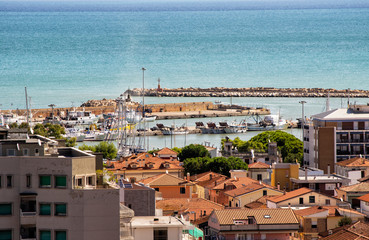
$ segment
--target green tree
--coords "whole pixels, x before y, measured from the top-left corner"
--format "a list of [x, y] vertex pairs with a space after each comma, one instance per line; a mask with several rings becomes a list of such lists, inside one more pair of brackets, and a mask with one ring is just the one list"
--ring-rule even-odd
[[67, 138], [65, 139], [65, 143], [66, 147], [75, 147], [77, 145], [76, 142], [76, 137], [74, 137], [70, 138], [69, 139]]
[[9, 125], [9, 128], [13, 129], [14, 128], [18, 128], [18, 123], [16, 122], [12, 123]]
[[352, 223], [352, 219], [350, 217], [344, 216], [338, 223], [340, 227], [341, 227], [345, 225], [350, 225]]
[[84, 144], [79, 147], [79, 149], [84, 151], [86, 150], [90, 150], [94, 152], [98, 152], [103, 153], [103, 158], [108, 159], [106, 158], [112, 159], [116, 158], [117, 154], [117, 149], [113, 143], [102, 142], [97, 145], [91, 146]]
[[44, 125], [42, 124], [36, 124], [34, 128], [33, 129], [35, 134], [36, 134], [47, 137], [54, 137], [57, 139], [62, 139], [62, 134], [65, 134], [65, 130], [64, 127], [60, 126], [61, 125], [48, 123]]
[[182, 148], [175, 147], [171, 149], [176, 152], [178, 153], [176, 154], [180, 154], [182, 152]]
[[222, 174], [228, 176], [230, 176], [229, 170], [238, 170], [243, 169], [247, 170], [248, 168], [247, 164], [240, 159], [239, 158], [231, 157], [227, 158], [223, 157], [217, 157], [213, 158], [207, 157], [200, 157], [196, 158], [188, 158], [184, 160], [184, 165], [185, 172], [188, 172], [193, 175], [193, 174], [197, 174], [209, 171], [211, 171]]
[[210, 154], [204, 146], [197, 144], [191, 144], [182, 148], [182, 150], [178, 155], [179, 159], [182, 161], [183, 161], [188, 158], [208, 157], [210, 157]]

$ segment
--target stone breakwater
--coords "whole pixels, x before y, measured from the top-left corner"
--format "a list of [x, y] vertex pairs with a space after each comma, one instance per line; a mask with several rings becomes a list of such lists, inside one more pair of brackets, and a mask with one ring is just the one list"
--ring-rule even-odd
[[[347, 89], [339, 90], [335, 89], [313, 88], [283, 88], [263, 87], [235, 88], [215, 87], [213, 88], [181, 88], [169, 89], [165, 88], [161, 89], [145, 89], [144, 94], [147, 96], [176, 97], [304, 97], [308, 98], [323, 97], [331, 96], [329, 97], [344, 97], [365, 98], [369, 97], [369, 90], [353, 90]], [[142, 96], [142, 89], [138, 88], [126, 91], [133, 96]]]

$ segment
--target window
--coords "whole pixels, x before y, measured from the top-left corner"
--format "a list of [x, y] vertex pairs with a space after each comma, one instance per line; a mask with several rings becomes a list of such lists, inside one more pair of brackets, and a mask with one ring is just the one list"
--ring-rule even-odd
[[317, 228], [317, 224], [313, 224], [312, 223], [311, 228], [315, 229], [313, 228]]
[[87, 177], [88, 186], [89, 185], [91, 186], [95, 185], [93, 180], [93, 176], [91, 176]]
[[55, 240], [66, 240], [67, 238], [67, 234], [65, 230], [58, 230], [56, 231], [55, 232]]
[[303, 202], [304, 199], [303, 198], [299, 198], [299, 203], [300, 205], [304, 204], [304, 200]]
[[181, 187], [180, 190], [180, 194], [185, 194], [186, 192], [186, 191], [185, 187]]
[[12, 240], [12, 230], [0, 230], [0, 239], [3, 240]]
[[66, 176], [55, 176], [55, 188], [66, 188], [67, 184], [66, 181]]
[[16, 156], [15, 151], [15, 149], [7, 149], [7, 156]]
[[49, 175], [40, 175], [39, 178], [39, 184], [40, 188], [50, 188], [51, 186], [51, 176]]
[[309, 203], [315, 203], [315, 196], [309, 196]]
[[26, 187], [29, 188], [31, 187], [31, 175], [27, 174], [29, 175], [26, 175]]
[[51, 204], [49, 203], [40, 203], [39, 215], [50, 216], [51, 214]]
[[83, 185], [83, 179], [81, 178], [77, 178], [79, 179], [75, 179], [77, 180], [77, 184], [76, 185], [80, 187], [84, 186]]
[[23, 149], [23, 156], [29, 156], [29, 149]]
[[330, 205], [330, 199], [326, 199], [325, 202], [326, 205]]
[[168, 240], [168, 233], [167, 229], [154, 229], [154, 240]]
[[64, 203], [57, 203], [59, 204], [55, 204], [55, 214], [53, 215], [58, 216], [66, 216], [67, 214], [67, 205]]
[[365, 177], [365, 171], [361, 171], [361, 178]]
[[263, 190], [263, 196], [266, 196], [267, 194], [267, 190]]
[[0, 203], [0, 216], [11, 215], [12, 215], [12, 203]]
[[7, 177], [7, 187], [10, 188], [12, 187], [12, 177], [13, 176], [9, 175]]
[[51, 231], [49, 230], [40, 230], [40, 240], [51, 240]]
[[262, 180], [262, 174], [257, 174], [257, 180], [260, 181]]
[[35, 149], [35, 155], [38, 156], [39, 156], [39, 149]]
[[154, 187], [155, 191], [159, 191], [159, 188], [155, 188]]

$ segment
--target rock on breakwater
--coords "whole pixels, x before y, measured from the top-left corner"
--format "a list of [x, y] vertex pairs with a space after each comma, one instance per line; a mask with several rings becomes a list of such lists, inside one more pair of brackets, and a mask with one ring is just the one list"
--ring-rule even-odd
[[[150, 89], [144, 89], [145, 96], [177, 97], [305, 97], [309, 98], [320, 97], [327, 97], [328, 95], [331, 97], [342, 97], [369, 98], [369, 90], [360, 90], [356, 89], [354, 90], [346, 89], [340, 90], [336, 89], [312, 88], [285, 88], [263, 87], [237, 88], [216, 87], [212, 88], [191, 88], [178, 88], [170, 89], [166, 88]], [[133, 96], [142, 96], [142, 89], [138, 88], [126, 91]]]

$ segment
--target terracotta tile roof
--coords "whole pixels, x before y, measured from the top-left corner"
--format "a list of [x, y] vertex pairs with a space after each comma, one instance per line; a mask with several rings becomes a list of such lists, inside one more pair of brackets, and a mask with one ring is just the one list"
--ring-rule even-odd
[[327, 217], [329, 214], [329, 210], [323, 207], [319, 206], [315, 206], [311, 207], [299, 210], [294, 210], [294, 212], [296, 215], [303, 216], [307, 216], [318, 213], [326, 211], [327, 213]]
[[213, 213], [218, 220], [220, 225], [234, 225], [234, 220], [241, 220], [248, 219], [249, 216], [253, 216], [255, 218], [257, 225], [278, 224], [299, 224], [299, 223], [295, 215], [291, 209], [286, 209], [277, 208], [273, 209], [233, 209], [215, 210]]
[[260, 202], [255, 201], [250, 203], [249, 203], [245, 205], [245, 209], [246, 208], [254, 209], [267, 208], [267, 205]]
[[369, 160], [368, 160], [364, 158], [356, 157], [357, 158], [353, 158], [338, 162], [336, 164], [340, 166], [351, 167], [357, 167], [361, 166], [365, 167], [369, 167]]
[[155, 176], [143, 179], [138, 182], [140, 182], [148, 186], [177, 186], [187, 183], [193, 184], [191, 182], [187, 182], [187, 181], [181, 178], [179, 178], [170, 174], [164, 173]]
[[346, 192], [369, 192], [369, 182], [361, 182], [353, 185], [347, 186], [345, 186], [338, 189]]
[[367, 194], [366, 194], [362, 196], [357, 198], [357, 199], [365, 202], [369, 202], [369, 193]]
[[252, 183], [259, 183], [259, 181], [253, 179], [248, 177], [242, 177], [240, 178], [234, 178], [228, 179], [214, 187], [213, 189], [216, 190], [223, 190], [225, 185], [227, 186], [230, 185], [235, 186], [233, 187], [238, 188], [243, 187]]
[[301, 188], [290, 192], [286, 192], [285, 194], [280, 196], [276, 196], [272, 198], [269, 198], [268, 200], [273, 202], [278, 203], [295, 197], [306, 194], [313, 191], [313, 190], [306, 188]]
[[166, 147], [162, 149], [157, 152], [158, 155], [176, 155], [176, 157], [178, 153], [173, 150], [170, 149]]
[[272, 167], [268, 164], [257, 161], [257, 162], [250, 164], [248, 166], [249, 169], [259, 169], [261, 168], [268, 169]]
[[[334, 229], [332, 229], [333, 233], [333, 234], [327, 236], [320, 239], [331, 240], [346, 240], [350, 239], [357, 240], [368, 240], [369, 238], [369, 224], [359, 221], [351, 225], [341, 227]], [[326, 235], [326, 234], [327, 233], [323, 234]]]
[[204, 173], [193, 175], [194, 176], [190, 176], [191, 181], [198, 182], [207, 181], [212, 179], [216, 177], [225, 177], [226, 179], [226, 176], [221, 174], [210, 171]]
[[161, 200], [156, 202], [156, 209], [163, 209], [163, 212], [167, 213], [167, 215], [172, 215], [174, 211], [178, 211], [179, 214], [186, 213], [195, 212], [196, 214], [193, 213], [189, 214], [191, 221], [195, 221], [195, 215], [197, 220], [198, 219], [211, 214], [213, 210], [217, 210], [224, 209], [224, 205], [219, 204], [205, 199], [199, 198], [174, 198], [170, 199]]
[[357, 180], [360, 182], [365, 182], [369, 180], [369, 175], [367, 176], [366, 176]]
[[234, 189], [232, 190], [226, 191], [224, 194], [234, 197], [242, 195], [262, 189], [266, 187], [257, 183], [252, 183], [243, 187]]
[[162, 169], [177, 170], [184, 170], [180, 163], [177, 159], [163, 159], [148, 153], [141, 153], [135, 154], [130, 156], [126, 158], [123, 158], [119, 161], [107, 161], [107, 169], [112, 171], [113, 170], [117, 171], [122, 170], [120, 171], [131, 170], [133, 171], [138, 170], [158, 170]]

